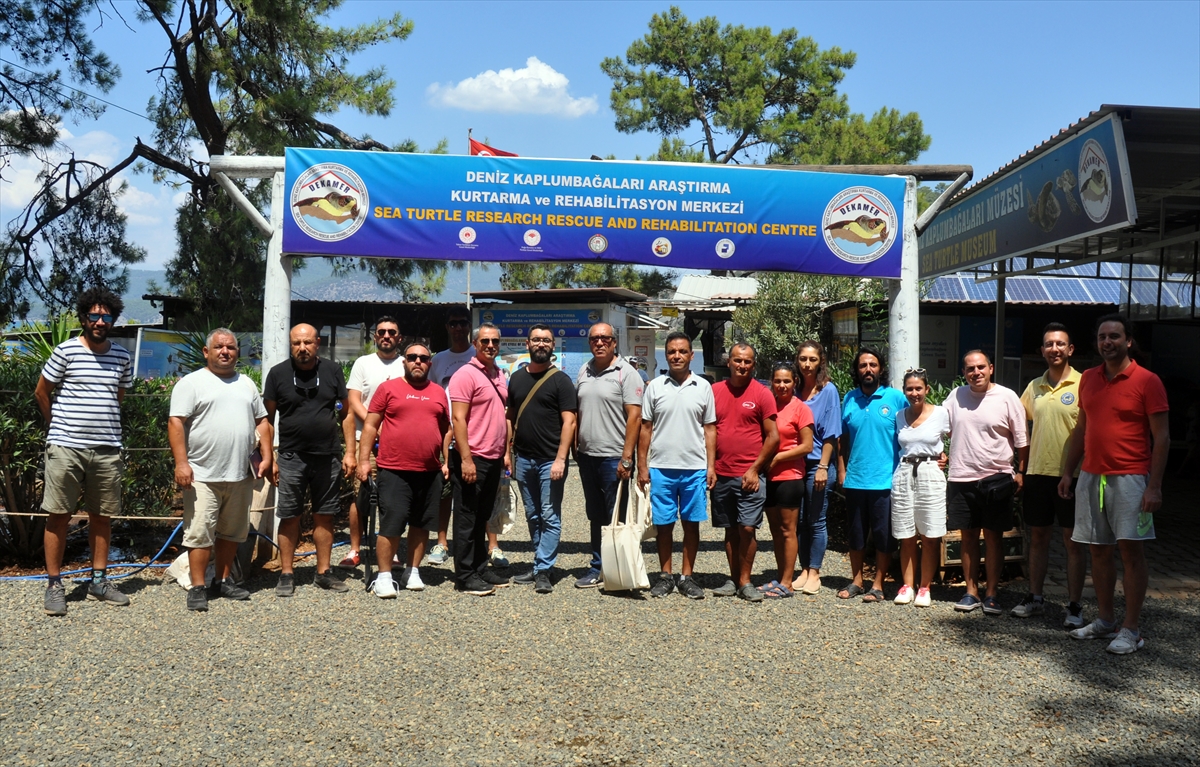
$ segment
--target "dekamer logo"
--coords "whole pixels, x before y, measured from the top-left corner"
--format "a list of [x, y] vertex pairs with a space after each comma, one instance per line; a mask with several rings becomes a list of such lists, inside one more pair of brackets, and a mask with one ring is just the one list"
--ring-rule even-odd
[[369, 204], [369, 197], [364, 183], [356, 173], [344, 165], [333, 163], [323, 163], [311, 167], [299, 176], [291, 191], [290, 204], [293, 217], [300, 229], [314, 239], [330, 242], [346, 239], [355, 233], [365, 221]]
[[879, 258], [887, 252], [895, 240], [898, 229], [898, 218], [889, 200], [881, 193], [873, 188], [860, 186], [849, 188], [835, 196], [828, 205], [822, 219], [823, 234], [826, 244], [835, 255], [845, 261], [857, 264], [869, 263]]
[[1112, 196], [1112, 188], [1109, 164], [1101, 145], [1093, 139], [1089, 139], [1084, 142], [1079, 155], [1078, 172], [1079, 193], [1085, 213], [1094, 223], [1101, 223], [1107, 218], [1110, 208]]

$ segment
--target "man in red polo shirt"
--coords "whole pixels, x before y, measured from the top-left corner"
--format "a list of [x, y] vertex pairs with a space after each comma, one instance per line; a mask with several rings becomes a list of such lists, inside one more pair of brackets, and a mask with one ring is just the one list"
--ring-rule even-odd
[[[1104, 364], [1083, 372], [1079, 385], [1079, 418], [1070, 442], [1058, 492], [1063, 498], [1071, 498], [1071, 479], [1082, 455], [1083, 465], [1075, 491], [1076, 511], [1073, 540], [1090, 546], [1099, 617], [1088, 625], [1069, 633], [1075, 639], [1109, 639], [1108, 652], [1127, 655], [1145, 646], [1138, 624], [1148, 582], [1143, 541], [1154, 539], [1153, 514], [1162, 504], [1161, 483], [1169, 451], [1168, 400], [1161, 380], [1129, 357], [1132, 336], [1128, 319], [1115, 313], [1097, 320], [1096, 343]], [[1116, 576], [1113, 560], [1113, 549], [1119, 547], [1124, 568], [1125, 616], [1119, 631], [1115, 620], [1114, 595]]]

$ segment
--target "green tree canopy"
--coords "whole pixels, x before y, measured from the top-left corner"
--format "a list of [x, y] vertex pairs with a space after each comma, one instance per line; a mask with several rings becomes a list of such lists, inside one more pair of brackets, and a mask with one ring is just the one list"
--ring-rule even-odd
[[714, 16], [693, 23], [674, 5], [665, 13], [653, 15], [647, 35], [631, 44], [624, 58], [605, 58], [600, 67], [614, 81], [610, 99], [618, 130], [628, 133], [651, 130], [665, 137], [659, 156], [683, 156], [685, 144], [667, 144], [667, 139], [699, 127], [699, 153], [706, 161], [723, 164], [759, 159], [769, 163], [806, 164], [909, 163], [931, 144], [917, 114], [883, 108], [870, 118], [851, 113], [845, 96], [836, 89], [857, 57], [836, 47], [823, 51], [811, 37], [800, 37], [794, 28], [775, 33], [766, 27], [721, 26]]
[[627, 264], [567, 263], [508, 263], [503, 265], [501, 284], [504, 289], [575, 288], [590, 287], [623, 287], [652, 297], [673, 288], [678, 277], [676, 272], [639, 268]]

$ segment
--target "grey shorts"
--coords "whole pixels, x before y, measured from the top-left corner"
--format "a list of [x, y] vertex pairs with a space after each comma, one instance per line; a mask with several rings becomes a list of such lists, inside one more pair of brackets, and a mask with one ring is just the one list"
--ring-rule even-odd
[[86, 512], [105, 516], [120, 515], [122, 499], [123, 460], [117, 447], [100, 446], [92, 448], [78, 448], [49, 444], [45, 453], [45, 476], [42, 510], [51, 514], [74, 514], [82, 496]]
[[758, 490], [752, 493], [742, 489], [742, 477], [718, 476], [710, 495], [713, 528], [727, 528], [735, 525], [758, 528], [762, 525], [765, 505], [767, 480], [760, 478]]
[[[1120, 540], [1155, 540], [1153, 515], [1145, 515], [1145, 519], [1141, 519], [1141, 501], [1147, 482], [1147, 475], [1104, 475], [1103, 505], [1100, 499], [1101, 482], [1102, 476], [1081, 471], [1075, 490], [1075, 525], [1072, 534], [1072, 541], [1088, 544], [1113, 545]], [[1139, 521], [1143, 525], [1139, 532]]]
[[304, 511], [305, 494], [308, 490], [314, 514], [335, 515], [341, 510], [339, 503], [341, 472], [341, 459], [335, 455], [288, 452], [280, 451], [278, 457], [279, 479], [278, 483], [276, 517], [281, 520], [299, 517]]

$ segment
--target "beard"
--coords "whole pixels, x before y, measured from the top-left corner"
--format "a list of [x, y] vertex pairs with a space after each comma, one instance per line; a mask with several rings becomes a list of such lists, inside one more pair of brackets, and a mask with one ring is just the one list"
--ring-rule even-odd
[[552, 354], [552, 349], [544, 346], [534, 347], [529, 353], [531, 362], [538, 364], [543, 364], [549, 362]]

